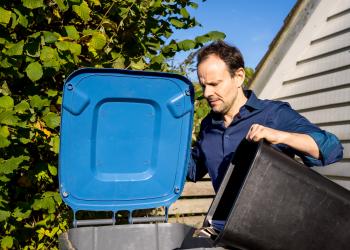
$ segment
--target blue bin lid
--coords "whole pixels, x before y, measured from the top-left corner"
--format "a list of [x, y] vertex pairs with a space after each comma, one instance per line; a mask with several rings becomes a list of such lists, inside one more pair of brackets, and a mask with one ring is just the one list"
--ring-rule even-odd
[[83, 210], [118, 211], [152, 208], [163, 206], [167, 206], [176, 201], [182, 191], [187, 171], [187, 167], [190, 156], [190, 149], [193, 113], [193, 86], [185, 77], [167, 73], [131, 71], [112, 69], [81, 69], [69, 76], [65, 83], [63, 93], [60, 139], [59, 172], [60, 193], [65, 203], [69, 205], [74, 211]]

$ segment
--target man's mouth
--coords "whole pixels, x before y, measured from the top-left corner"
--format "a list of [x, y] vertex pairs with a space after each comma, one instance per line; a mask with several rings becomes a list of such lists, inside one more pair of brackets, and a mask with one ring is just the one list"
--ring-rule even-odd
[[219, 104], [220, 100], [218, 99], [211, 99], [213, 100], [208, 100], [210, 106], [214, 106]]

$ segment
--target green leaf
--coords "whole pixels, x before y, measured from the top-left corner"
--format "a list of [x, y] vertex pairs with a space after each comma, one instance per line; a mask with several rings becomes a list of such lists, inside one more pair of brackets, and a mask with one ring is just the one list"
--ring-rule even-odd
[[62, 98], [60, 95], [57, 99], [57, 102], [55, 102], [59, 105], [63, 104], [62, 103]]
[[8, 110], [13, 108], [14, 104], [14, 100], [9, 96], [3, 96], [1, 97], [0, 98], [0, 108], [2, 108]]
[[187, 39], [177, 43], [179, 49], [182, 50], [186, 51], [195, 48], [196, 44], [193, 40], [191, 40]]
[[134, 62], [133, 60], [130, 65], [132, 69], [137, 70], [143, 70], [145, 67], [146, 66], [142, 59], [141, 60]]
[[13, 244], [13, 237], [11, 236], [7, 236], [3, 237], [1, 241], [1, 245], [2, 249], [8, 249], [12, 248]]
[[170, 23], [174, 25], [176, 28], [182, 28], [184, 25], [184, 23], [177, 19], [172, 18], [171, 20], [170, 18]]
[[100, 6], [101, 4], [99, 0], [89, 0], [89, 2], [97, 6]]
[[43, 31], [43, 34], [45, 43], [53, 43], [57, 41], [60, 36], [59, 34], [55, 32]]
[[81, 0], [68, 0], [70, 3], [75, 4], [79, 4], [83, 1]]
[[4, 221], [11, 216], [11, 213], [8, 211], [0, 210], [0, 222]]
[[180, 10], [180, 14], [185, 18], [188, 18], [189, 16], [189, 14], [187, 10], [185, 9], [187, 8], [183, 8]]
[[59, 126], [60, 124], [60, 118], [57, 114], [50, 112], [48, 114], [43, 117], [43, 119], [46, 124], [49, 128], [53, 129]]
[[34, 82], [42, 78], [43, 74], [43, 70], [41, 64], [38, 62], [33, 62], [28, 65], [25, 71], [29, 79]]
[[[117, 54], [121, 56], [120, 57], [116, 57], [113, 62], [113, 68], [117, 68], [124, 69], [125, 67], [125, 58], [123, 57], [119, 54]], [[113, 55], [112, 56], [114, 59]]]
[[57, 90], [50, 89], [46, 92], [49, 97], [53, 97], [57, 96], [58, 92]]
[[85, 23], [90, 20], [90, 14], [91, 10], [85, 0], [80, 4], [82, 5], [73, 5], [73, 10]]
[[204, 44], [210, 41], [211, 40], [209, 36], [207, 35], [202, 35], [204, 36], [199, 36], [195, 38], [195, 40], [197, 43]]
[[212, 31], [207, 34], [210, 38], [212, 40], [221, 40], [225, 38], [226, 37], [225, 33], [217, 31]]
[[129, 12], [129, 9], [124, 7], [120, 7], [119, 9], [119, 13], [118, 13], [121, 18], [124, 19], [126, 18]]
[[16, 126], [19, 121], [18, 117], [16, 116], [14, 111], [6, 111], [4, 112], [0, 112], [0, 124], [14, 126], [15, 124]]
[[151, 59], [151, 63], [156, 63], [163, 64], [161, 63], [165, 62], [166, 59], [165, 58], [162, 54], [160, 54], [156, 56]]
[[23, 26], [25, 28], [27, 28], [28, 24], [28, 18], [27, 20], [26, 16], [22, 15], [20, 11], [16, 9], [14, 9], [14, 11], [18, 16], [18, 20], [17, 20], [19, 24]]
[[2, 68], [6, 68], [4, 69], [9, 68], [14, 66], [10, 63], [9, 62], [8, 58], [6, 58], [0, 62], [0, 67]]
[[48, 99], [40, 98], [40, 96], [36, 95], [29, 97], [30, 101], [30, 104], [32, 108], [36, 108], [41, 109], [44, 107], [46, 107], [50, 105], [50, 101]]
[[69, 51], [74, 55], [80, 55], [81, 53], [81, 45], [74, 42], [62, 41], [58, 42], [55, 43], [55, 44], [59, 50], [64, 51]]
[[11, 44], [9, 45], [9, 49], [6, 52], [7, 55], [9, 56], [13, 56], [22, 55], [23, 51], [24, 42], [23, 40], [17, 43], [13, 44]]
[[1, 6], [0, 8], [0, 24], [5, 24], [4, 26], [10, 22], [12, 12], [2, 8]]
[[23, 100], [20, 103], [15, 106], [15, 111], [21, 114], [25, 113], [28, 109], [29, 111], [30, 106], [27, 101]]
[[3, 174], [8, 174], [12, 173], [17, 169], [19, 168], [21, 163], [24, 161], [29, 160], [29, 157], [27, 156], [20, 156], [18, 157], [11, 157], [10, 159], [6, 160], [0, 159], [0, 164], [1, 166], [0, 171], [0, 175]]
[[54, 60], [52, 59], [57, 60], [58, 55], [56, 50], [52, 48], [47, 46], [43, 46], [40, 54], [40, 60], [44, 62], [47, 61]]
[[52, 213], [55, 212], [55, 202], [52, 196], [45, 196], [45, 193], [42, 197], [42, 199], [36, 199], [33, 204], [32, 207], [34, 210], [39, 210], [43, 209], [44, 210], [48, 210], [48, 213]]
[[[11, 29], [15, 29], [16, 25], [17, 26], [19, 21], [15, 13], [11, 13], [12, 22], [11, 25]], [[6, 24], [4, 24], [0, 22], [0, 24], [4, 26], [5, 28], [6, 26]]]
[[10, 95], [11, 93], [11, 92], [6, 81], [5, 81], [0, 88], [0, 93], [4, 95]]
[[66, 12], [64, 11], [68, 10], [68, 5], [67, 7], [64, 3], [64, 0], [55, 0], [56, 4], [57, 4], [61, 11]]
[[145, 44], [147, 48], [152, 50], [156, 52], [160, 49], [160, 43], [158, 42], [159, 43], [149, 42], [145, 42]]
[[1, 126], [0, 129], [0, 136], [7, 138], [10, 134], [9, 130], [7, 126]]
[[174, 42], [173, 44], [170, 44], [162, 48], [162, 50], [165, 54], [166, 53], [172, 52], [177, 50], [177, 46]]
[[189, 4], [193, 9], [197, 9], [198, 8], [198, 4], [193, 2], [190, 2]]
[[69, 42], [65, 41], [58, 41], [60, 42], [56, 42], [55, 44], [58, 49], [62, 51], [66, 51], [69, 50]]
[[60, 140], [59, 136], [55, 135], [57, 136], [52, 137], [50, 143], [50, 144], [52, 147], [51, 146], [51, 151], [52, 151], [57, 154], [59, 153]]
[[23, 5], [27, 8], [31, 9], [40, 8], [38, 7], [43, 7], [44, 5], [43, 0], [22, 0]]
[[67, 34], [68, 37], [72, 39], [77, 40], [80, 38], [79, 34], [75, 27], [76, 26], [65, 26], [65, 30]]
[[[8, 182], [11, 180], [5, 176], [1, 176], [0, 174], [0, 181], [3, 182]], [[0, 216], [1, 218], [1, 214]]]
[[11, 143], [8, 139], [2, 136], [0, 136], [0, 148], [4, 148], [9, 146]]
[[8, 42], [5, 38], [1, 37], [0, 38], [0, 44], [2, 44], [2, 45], [7, 43]]
[[89, 47], [91, 47], [96, 50], [102, 50], [106, 43], [106, 39], [105, 35], [104, 35], [100, 33], [96, 33], [98, 34], [94, 34], [91, 39], [89, 43], [88, 42]]
[[82, 48], [80, 44], [75, 43], [71, 42], [70, 45], [69, 49], [72, 54], [75, 55], [79, 55], [81, 54], [81, 50]]
[[57, 174], [57, 167], [53, 166], [49, 164], [48, 165], [48, 169], [51, 175], [56, 176]]
[[37, 31], [39, 32], [36, 32], [28, 36], [30, 38], [34, 38], [35, 39], [41, 36], [42, 35], [41, 31]]
[[59, 70], [60, 66], [60, 58], [58, 54], [57, 50], [47, 46], [43, 46], [43, 47], [40, 54], [40, 59], [42, 62], [44, 67], [49, 67], [54, 68], [57, 70]]
[[16, 207], [12, 214], [13, 217], [16, 218], [17, 221], [22, 221], [23, 219], [27, 219], [31, 214], [31, 210], [28, 210], [24, 212], [22, 212], [22, 209], [18, 207]]
[[59, 193], [58, 192], [54, 192], [52, 196], [57, 204], [59, 205], [62, 204], [62, 199]]
[[27, 144], [32, 140], [25, 138], [24, 138], [23, 137], [19, 139], [22, 144]]

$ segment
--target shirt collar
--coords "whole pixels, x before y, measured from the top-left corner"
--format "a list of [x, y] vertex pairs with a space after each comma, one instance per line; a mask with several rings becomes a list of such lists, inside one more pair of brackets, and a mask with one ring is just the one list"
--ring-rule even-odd
[[244, 93], [245, 95], [248, 99], [244, 106], [245, 106], [258, 110], [263, 108], [263, 104], [262, 104], [261, 100], [259, 100], [253, 92], [254, 91], [248, 90], [244, 90]]
[[[258, 110], [263, 108], [263, 104], [262, 103], [251, 90], [244, 90], [244, 93], [247, 98], [247, 102], [242, 106], [245, 107], [249, 110]], [[211, 111], [212, 123], [214, 125], [222, 125], [223, 123], [223, 121], [221, 115], [213, 112], [214, 111]]]

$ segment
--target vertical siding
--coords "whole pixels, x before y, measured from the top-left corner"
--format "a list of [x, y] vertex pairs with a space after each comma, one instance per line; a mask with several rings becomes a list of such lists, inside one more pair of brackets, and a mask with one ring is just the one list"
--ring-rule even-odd
[[[294, 109], [322, 128], [334, 133], [341, 141], [344, 147], [344, 160], [331, 166], [323, 168], [313, 168], [317, 171], [327, 176], [331, 179], [350, 190], [350, 0], [344, 0], [333, 1], [329, 0], [323, 0], [313, 16], [309, 22], [316, 27], [312, 33], [300, 35], [295, 42], [295, 47], [302, 47], [302, 43], [306, 44], [297, 54], [291, 52], [296, 50], [292, 48], [285, 56], [284, 61], [277, 67], [275, 71], [284, 70], [285, 73], [282, 79], [278, 79], [272, 75], [270, 82], [265, 87], [260, 96], [285, 101], [290, 103]], [[286, 61], [293, 61], [293, 67], [283, 67], [283, 63], [287, 65]], [[279, 90], [269, 93], [270, 88], [274, 88]], [[327, 4], [334, 7], [333, 9], [327, 8]], [[309, 40], [305, 43], [305, 39]]]

